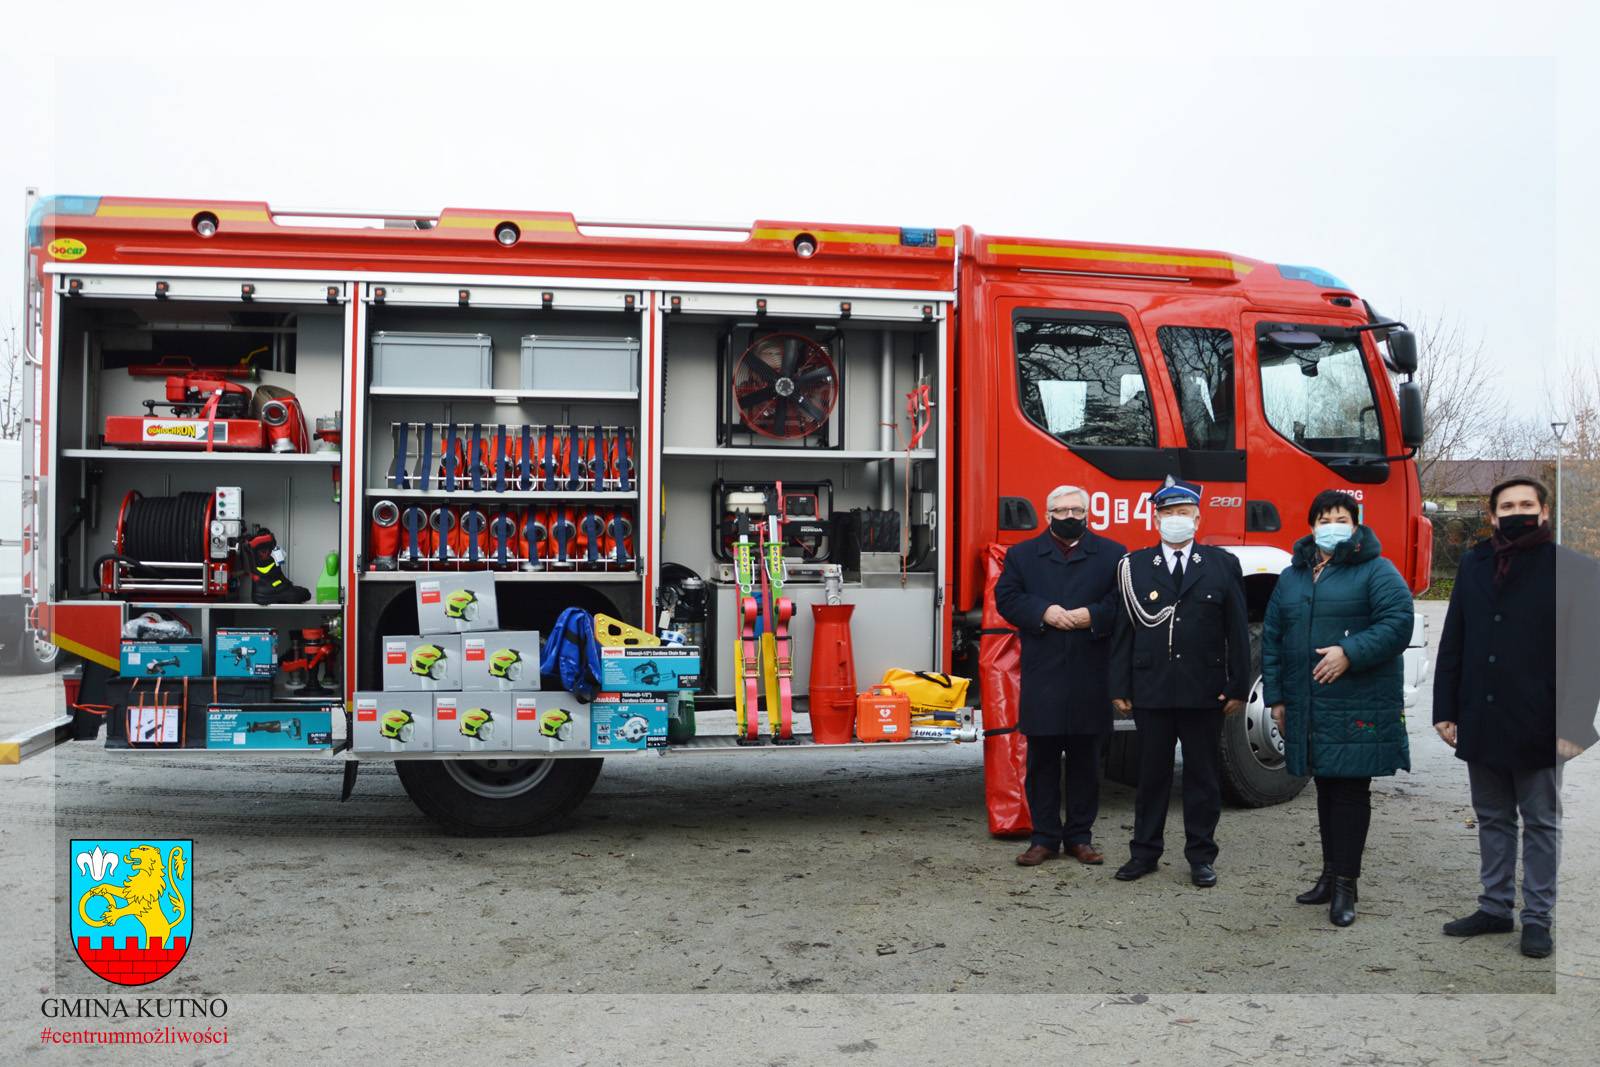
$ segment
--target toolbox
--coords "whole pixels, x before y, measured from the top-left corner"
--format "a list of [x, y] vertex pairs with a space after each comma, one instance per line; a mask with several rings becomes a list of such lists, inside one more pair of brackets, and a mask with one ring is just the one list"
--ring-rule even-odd
[[462, 688], [466, 690], [489, 690], [506, 692], [516, 690], [538, 690], [540, 686], [540, 636], [538, 631], [491, 631], [493, 632], [462, 634]]
[[589, 706], [592, 721], [591, 746], [594, 750], [642, 750], [646, 748], [664, 748], [667, 744], [667, 709], [665, 699], [646, 691], [621, 693], [601, 693]]
[[414, 635], [410, 636], [387, 636], [383, 638], [382, 684], [385, 691], [452, 691], [461, 689], [462, 639], [454, 635]]
[[355, 693], [351, 741], [354, 752], [384, 752], [388, 753], [429, 752], [434, 749], [434, 695], [429, 693], [384, 691], [380, 693], [360, 692]]
[[197, 639], [165, 641], [126, 639], [121, 641], [120, 674], [126, 678], [180, 679], [198, 677], [203, 674], [203, 644]]
[[528, 335], [521, 338], [521, 383], [524, 390], [599, 391], [636, 392], [639, 387], [639, 341], [634, 338], [616, 338]]
[[519, 752], [542, 752], [585, 751], [591, 746], [591, 706], [580, 702], [570, 693], [561, 691], [509, 695], [513, 705], [512, 748]]
[[385, 387], [438, 388], [448, 384], [451, 389], [469, 388], [492, 389], [492, 339], [483, 333], [455, 333], [378, 331], [373, 335], [373, 385]]
[[452, 634], [464, 632], [493, 631], [499, 628], [498, 609], [493, 574], [486, 572], [456, 572], [419, 576], [415, 582], [419, 633], [425, 634]]
[[211, 705], [206, 712], [205, 747], [215, 749], [325, 749], [331, 746], [333, 738], [333, 716], [342, 712], [340, 705], [282, 704], [278, 705]]
[[500, 691], [465, 691], [456, 693], [439, 693], [434, 700], [434, 744], [437, 751], [508, 751], [512, 748], [513, 730], [512, 717], [513, 713], [512, 694]]
[[701, 653], [699, 647], [684, 645], [664, 645], [653, 647], [605, 647], [600, 650], [602, 690], [665, 693], [699, 689]]
[[856, 732], [857, 739], [864, 742], [891, 742], [909, 740], [911, 733], [910, 698], [888, 686], [878, 685], [857, 697]]
[[214, 674], [220, 678], [272, 678], [278, 673], [276, 631], [271, 629], [245, 629], [219, 628], [215, 631], [213, 646]]

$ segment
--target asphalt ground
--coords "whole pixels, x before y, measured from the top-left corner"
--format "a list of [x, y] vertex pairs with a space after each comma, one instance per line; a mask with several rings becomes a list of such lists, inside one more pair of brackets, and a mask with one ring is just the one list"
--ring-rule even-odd
[[[1176, 846], [1159, 873], [1129, 885], [1112, 880], [1132, 827], [1132, 790], [1107, 783], [1096, 833], [1109, 861], [1099, 868], [1064, 860], [1022, 870], [1011, 861], [1022, 845], [986, 834], [980, 748], [613, 759], [565, 831], [537, 838], [473, 840], [442, 836], [410, 804], [391, 769], [364, 763], [354, 798], [338, 803], [339, 765], [301, 758], [116, 753], [78, 742], [0, 774], [0, 893], [10, 904], [0, 1062], [95, 1061], [104, 1056], [40, 1041], [45, 999], [112, 992], [77, 962], [66, 936], [65, 856], [73, 836], [193, 838], [195, 941], [179, 970], [147, 993], [226, 998], [230, 1044], [182, 1051], [186, 1063], [392, 1058], [399, 1052], [549, 1062], [995, 1062], [1023, 1055], [1089, 1055], [1092, 1062], [1533, 1063], [1581, 1057], [1599, 1035], [1594, 821], [1600, 793], [1590, 757], [1569, 765], [1556, 956], [1539, 962], [1519, 955], [1515, 935], [1449, 940], [1438, 927], [1476, 904], [1476, 838], [1463, 765], [1434, 737], [1425, 701], [1408, 716], [1414, 771], [1378, 781], [1358, 921], [1341, 931], [1317, 908], [1292, 903], [1319, 867], [1313, 792], [1275, 808], [1223, 812], [1216, 889], [1194, 889]], [[6, 679], [0, 730], [43, 715], [60, 698], [52, 679]], [[1181, 841], [1175, 792], [1168, 842]], [[1421, 604], [1437, 633], [1441, 605]]]

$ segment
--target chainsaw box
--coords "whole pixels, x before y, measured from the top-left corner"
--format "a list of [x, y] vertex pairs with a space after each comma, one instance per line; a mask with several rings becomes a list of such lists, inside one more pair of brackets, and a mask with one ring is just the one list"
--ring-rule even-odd
[[683, 645], [652, 647], [605, 647], [600, 650], [601, 670], [601, 689], [608, 691], [670, 693], [700, 689], [701, 654], [699, 647]]

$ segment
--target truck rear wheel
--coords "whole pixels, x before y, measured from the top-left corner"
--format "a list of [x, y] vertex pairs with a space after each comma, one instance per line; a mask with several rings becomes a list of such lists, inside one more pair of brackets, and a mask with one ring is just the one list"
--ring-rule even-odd
[[555, 830], [594, 786], [604, 759], [563, 758], [559, 759], [421, 760], [396, 760], [396, 769], [404, 788], [417, 807], [451, 833], [466, 836], [537, 835]]
[[1224, 719], [1220, 748], [1221, 784], [1224, 797], [1233, 804], [1248, 807], [1261, 807], [1287, 802], [1302, 791], [1309, 779], [1287, 773], [1284, 755], [1284, 742], [1265, 704], [1262, 676], [1262, 625], [1252, 622], [1250, 631], [1252, 685], [1245, 709], [1241, 713]]
[[12, 640], [6, 654], [6, 668], [12, 672], [25, 674], [48, 673], [54, 670], [59, 660], [59, 648], [23, 624], [12, 635]]

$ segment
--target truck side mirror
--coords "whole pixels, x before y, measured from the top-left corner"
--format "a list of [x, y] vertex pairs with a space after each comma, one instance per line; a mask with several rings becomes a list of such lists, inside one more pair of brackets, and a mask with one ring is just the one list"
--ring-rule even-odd
[[1411, 330], [1397, 328], [1388, 332], [1387, 341], [1389, 353], [1389, 362], [1395, 371], [1402, 374], [1415, 374], [1419, 367], [1419, 360], [1416, 336]]
[[1399, 383], [1398, 393], [1402, 446], [1409, 450], [1420, 448], [1424, 441], [1424, 412], [1421, 385], [1412, 381]]

